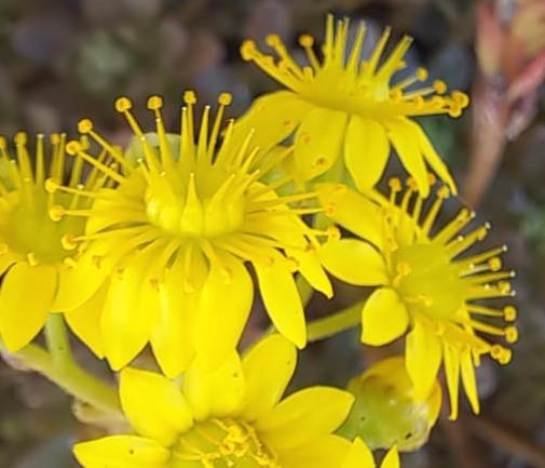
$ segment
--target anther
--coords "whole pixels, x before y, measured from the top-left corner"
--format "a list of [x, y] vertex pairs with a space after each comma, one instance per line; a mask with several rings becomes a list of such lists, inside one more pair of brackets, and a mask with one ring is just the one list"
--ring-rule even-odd
[[50, 135], [50, 141], [52, 145], [57, 145], [59, 144], [61, 140], [61, 136], [57, 133], [54, 133]]
[[339, 240], [341, 237], [341, 233], [339, 228], [335, 226], [329, 226], [326, 231], [329, 240]]
[[48, 178], [45, 182], [44, 186], [46, 191], [47, 192], [51, 194], [55, 193], [59, 187], [59, 185], [54, 179], [50, 178]]
[[131, 109], [132, 107], [132, 103], [130, 99], [126, 97], [119, 97], [115, 102], [115, 107], [116, 111], [121, 112], [125, 112]]
[[147, 102], [147, 106], [149, 110], [157, 110], [162, 108], [163, 106], [163, 99], [161, 96], [156, 95], [149, 97], [149, 98]]
[[17, 132], [14, 137], [15, 144], [18, 146], [22, 146], [26, 144], [27, 142], [27, 134], [24, 132]]
[[75, 239], [75, 237], [71, 234], [65, 234], [61, 239], [61, 243], [64, 249], [67, 250], [73, 250], [77, 248], [78, 247], [78, 243]]
[[242, 44], [240, 48], [240, 51], [242, 59], [246, 61], [250, 61], [254, 59], [256, 52], [256, 46], [254, 41], [250, 40], [245, 40]]
[[191, 90], [188, 90], [184, 92], [183, 97], [184, 102], [189, 105], [190, 104], [194, 104], [197, 102], [197, 98], [195, 92]]
[[278, 34], [270, 34], [266, 36], [266, 43], [271, 47], [275, 47], [282, 46], [283, 44]]
[[470, 99], [468, 95], [467, 94], [460, 91], [455, 91], [451, 93], [451, 97], [456, 104], [462, 109], [468, 106], [469, 104]]
[[391, 178], [388, 182], [390, 189], [391, 190], [395, 192], [397, 192], [401, 191], [402, 187], [401, 182], [399, 178]]
[[419, 81], [425, 81], [427, 80], [429, 75], [427, 69], [426, 69], [422, 67], [418, 67], [416, 71], [416, 76]]
[[510, 326], [505, 328], [504, 332], [505, 334], [505, 338], [508, 343], [512, 344], [518, 341], [519, 336], [518, 329], [514, 326]]
[[305, 47], [312, 47], [314, 44], [314, 39], [311, 35], [307, 34], [304, 34], [299, 37], [299, 41], [300, 46]]
[[59, 205], [54, 205], [49, 209], [49, 213], [50, 219], [56, 222], [60, 221], [63, 217], [65, 213], [65, 208]]
[[498, 257], [494, 257], [490, 259], [489, 258], [488, 265], [489, 269], [494, 272], [498, 271], [500, 270], [502, 266], [502, 262], [500, 258]]
[[447, 186], [442, 186], [437, 192], [437, 197], [442, 199], [446, 199], [450, 196], [450, 192]]
[[232, 102], [232, 94], [225, 92], [223, 93], [221, 93], [218, 98], [218, 103], [221, 105], [225, 106], [229, 106]]
[[504, 320], [508, 322], [512, 322], [516, 320], [517, 318], [517, 311], [515, 307], [511, 306], [507, 306], [503, 308], [504, 316]]
[[79, 141], [73, 140], [66, 144], [66, 153], [73, 156], [77, 154], [81, 151], [81, 144]]
[[440, 94], [444, 94], [447, 90], [447, 86], [445, 82], [441, 80], [435, 80], [433, 83], [433, 87], [436, 93]]
[[86, 118], [79, 121], [77, 126], [79, 133], [86, 134], [92, 131], [93, 129], [93, 124], [91, 120]]

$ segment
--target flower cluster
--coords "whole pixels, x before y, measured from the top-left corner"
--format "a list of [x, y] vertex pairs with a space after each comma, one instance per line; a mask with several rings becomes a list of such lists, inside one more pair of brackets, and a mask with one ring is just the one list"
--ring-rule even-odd
[[[276, 34], [266, 39], [276, 56], [263, 54], [252, 40], [242, 43], [241, 54], [288, 89], [260, 97], [237, 121], [224, 119], [232, 95], [220, 94], [215, 110], [206, 105], [197, 120], [197, 97], [191, 90], [184, 93], [177, 130], [168, 131], [161, 96], [151, 96], [146, 104], [155, 126], [146, 129], [128, 97], [119, 97], [114, 105], [134, 136], [126, 148], [113, 143], [87, 117], [78, 122], [78, 137], [38, 135], [33, 145], [23, 133], [16, 134], [13, 145], [0, 138], [0, 337], [4, 348], [85, 402], [102, 409], [114, 406], [115, 419], [124, 418], [133, 431], [75, 445], [74, 454], [83, 467], [201, 468], [374, 468], [372, 448], [388, 449], [382, 468], [399, 468], [398, 450], [414, 450], [425, 443], [438, 417], [442, 393], [437, 374], [443, 366], [452, 419], [458, 417], [460, 381], [474, 413], [480, 412], [476, 368], [485, 354], [505, 365], [512, 359], [508, 345], [517, 341], [516, 310], [510, 302], [499, 306], [497, 301], [514, 296], [510, 281], [514, 273], [502, 267], [503, 247], [473, 250], [489, 231], [489, 224], [469, 229], [475, 213], [463, 206], [449, 222], [437, 221], [449, 196], [456, 204], [454, 179], [414, 117], [444, 114], [458, 118], [469, 102], [464, 92], [450, 91], [440, 79], [429, 83], [426, 69], [404, 73], [411, 38], [405, 37], [385, 56], [390, 29], [384, 32], [369, 57], [361, 57], [366, 25], [358, 25], [352, 42], [349, 21], [328, 16], [321, 54], [308, 34], [299, 38], [308, 63], [299, 65]], [[362, 324], [361, 343], [380, 347], [405, 336], [405, 354], [376, 364], [342, 390], [328, 387], [309, 387], [282, 398], [296, 368], [297, 352], [309, 343]], [[305, 317], [305, 306], [314, 290], [332, 298], [331, 276], [348, 284], [375, 288], [370, 295], [348, 309], [312, 322]], [[64, 323], [91, 351], [120, 375], [119, 394], [87, 374], [70, 357]], [[270, 317], [271, 329], [242, 354], [237, 350], [257, 297]], [[408, 173], [405, 183], [396, 177], [380, 184], [392, 149]], [[139, 355], [150, 360], [149, 348], [160, 373], [137, 369]], [[45, 326], [48, 352], [32, 342]]]

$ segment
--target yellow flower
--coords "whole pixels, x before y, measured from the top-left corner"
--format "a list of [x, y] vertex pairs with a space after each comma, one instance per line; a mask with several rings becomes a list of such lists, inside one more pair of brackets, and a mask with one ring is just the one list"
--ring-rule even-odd
[[[37, 135], [35, 157], [31, 158], [27, 144], [27, 135], [21, 132], [14, 137], [15, 158], [4, 138], [0, 138], [0, 165], [2, 173], [0, 187], [0, 273], [3, 277], [0, 293], [0, 335], [8, 350], [16, 351], [28, 344], [41, 330], [50, 312], [62, 311], [61, 305], [70, 286], [70, 274], [77, 252], [68, 250], [68, 233], [83, 233], [83, 222], [77, 218], [58, 221], [51, 220], [48, 210], [60, 201], [71, 207], [86, 208], [87, 202], [78, 197], [67, 194], [50, 194], [46, 189], [46, 185], [60, 183], [65, 167], [65, 135], [52, 134], [50, 146], [45, 141], [44, 135]], [[82, 170], [82, 159], [76, 158], [72, 167], [72, 174], [67, 185], [74, 187], [79, 184]], [[81, 191], [92, 190], [102, 181], [95, 171], [81, 187]], [[31, 159], [35, 161], [36, 168], [32, 169]]]
[[280, 400], [293, 374], [296, 363], [296, 349], [280, 335], [272, 335], [256, 344], [242, 360], [234, 352], [216, 371], [208, 372], [194, 362], [183, 379], [181, 387], [159, 374], [127, 368], [121, 372], [120, 397], [123, 411], [138, 435], [117, 435], [78, 444], [73, 448], [78, 461], [86, 468], [199, 468], [243, 467], [248, 468], [330, 468], [338, 466], [350, 447], [350, 443], [341, 437], [332, 434], [344, 420], [354, 400], [348, 392], [328, 387], [313, 387], [304, 389]]
[[[341, 466], [341, 468], [375, 468], [376, 466], [372, 453], [362, 440], [360, 438], [356, 438], [353, 443], [348, 453]], [[382, 461], [380, 468], [399, 468], [400, 466], [399, 456], [396, 447], [390, 449]]]
[[457, 418], [459, 377], [474, 411], [479, 412], [479, 402], [474, 372], [481, 355], [488, 354], [504, 365], [511, 360], [511, 351], [477, 335], [477, 331], [504, 339], [509, 343], [516, 342], [518, 331], [511, 323], [505, 327], [496, 326], [489, 320], [513, 322], [517, 312], [511, 304], [502, 309], [481, 304], [482, 299], [513, 297], [510, 280], [515, 273], [502, 270], [501, 254], [505, 251], [505, 247], [462, 255], [477, 242], [485, 238], [489, 229], [488, 224], [470, 231], [464, 230], [475, 215], [466, 208], [460, 209], [456, 217], [440, 229], [434, 227], [435, 220], [449, 191], [444, 185], [436, 191], [433, 200], [426, 201], [419, 195], [414, 181], [410, 179], [404, 193], [399, 179], [391, 179], [389, 199], [377, 194], [371, 200], [343, 186], [325, 185], [321, 191], [321, 199], [332, 219], [362, 239], [344, 239], [326, 244], [321, 254], [326, 268], [337, 277], [351, 284], [380, 286], [367, 300], [362, 311], [362, 342], [372, 345], [383, 345], [401, 336], [410, 328], [406, 341], [406, 368], [415, 386], [416, 396], [424, 398], [433, 387], [439, 367], [443, 361], [451, 402], [451, 418]]
[[277, 35], [269, 35], [267, 41], [280, 59], [275, 63], [274, 57], [260, 53], [253, 41], [246, 40], [241, 47], [242, 58], [253, 63], [290, 90], [280, 91], [259, 98], [245, 116], [236, 125], [242, 136], [253, 127], [256, 131], [255, 143], [266, 148], [283, 140], [295, 131], [294, 173], [301, 179], [308, 180], [329, 169], [341, 154], [357, 186], [362, 190], [372, 187], [381, 178], [392, 145], [406, 169], [416, 179], [421, 195], [428, 193], [426, 162], [455, 192], [455, 184], [448, 171], [421, 128], [410, 117], [444, 114], [457, 118], [468, 104], [468, 97], [457, 90], [447, 97], [445, 82], [439, 81], [420, 87], [412, 85], [427, 80], [427, 71], [421, 68], [392, 84], [395, 73], [407, 68], [403, 58], [413, 40], [406, 35], [388, 56], [381, 60], [390, 35], [390, 28], [385, 30], [370, 57], [363, 61], [361, 56], [366, 26], [361, 22], [351, 48], [348, 44], [349, 20], [338, 21], [335, 27], [333, 15], [327, 15], [325, 41], [321, 50], [323, 58], [320, 62], [314, 50], [314, 39], [307, 35], [301, 36], [299, 43], [305, 49], [309, 65], [301, 66], [290, 56], [285, 46]]
[[[125, 155], [96, 132], [88, 118], [79, 122], [79, 130], [101, 151], [98, 157], [91, 156], [79, 142], [68, 142], [67, 152], [83, 159], [110, 178], [116, 185], [89, 195], [96, 199], [91, 209], [79, 210], [58, 207], [54, 214], [59, 217], [76, 216], [87, 218], [86, 234], [72, 238], [73, 243], [89, 243], [89, 248], [78, 264], [82, 282], [93, 283], [95, 288], [87, 287], [87, 298], [80, 293], [70, 306], [69, 322], [73, 329], [97, 354], [106, 356], [115, 371], [123, 367], [149, 342], [164, 373], [174, 376], [185, 370], [196, 353], [215, 366], [236, 346], [253, 303], [254, 285], [245, 264], [250, 263], [255, 271], [264, 304], [276, 328], [299, 347], [306, 345], [306, 330], [303, 309], [293, 276], [296, 269], [317, 289], [331, 296], [331, 286], [316, 254], [319, 237], [336, 233], [313, 230], [301, 221], [300, 215], [317, 210], [289, 205], [317, 198], [314, 192], [278, 196], [276, 190], [290, 181], [286, 178], [267, 183], [261, 180], [289, 154], [290, 150], [265, 153], [250, 147], [251, 133], [241, 146], [232, 142], [232, 122], [228, 125], [222, 145], [217, 149], [224, 107], [232, 100], [229, 94], [220, 95], [217, 117], [209, 123], [210, 107], [205, 108], [196, 143], [193, 117], [195, 94], [187, 91], [181, 115], [181, 129], [178, 135], [167, 134], [161, 115], [162, 99], [157, 96], [149, 98], [148, 105], [156, 120], [156, 134], [145, 134], [131, 112], [131, 102], [126, 98], [117, 99], [116, 110], [125, 116], [137, 139]], [[120, 170], [114, 171], [108, 162], [114, 163]]]

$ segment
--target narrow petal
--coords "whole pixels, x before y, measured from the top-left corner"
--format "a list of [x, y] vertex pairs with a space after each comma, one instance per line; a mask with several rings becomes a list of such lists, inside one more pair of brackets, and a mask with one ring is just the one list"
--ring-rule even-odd
[[328, 217], [356, 235], [372, 243], [380, 249], [383, 243], [383, 235], [384, 225], [379, 206], [367, 198], [344, 185], [334, 184], [321, 184], [317, 186], [320, 202], [325, 209]]
[[[350, 443], [345, 439], [339, 436], [333, 435], [326, 435], [317, 438], [314, 440], [293, 450], [289, 450], [280, 453], [280, 463], [283, 468], [329, 468], [341, 466], [338, 463], [345, 458], [347, 453], [350, 448]], [[365, 465], [347, 465], [351, 468], [366, 468]]]
[[346, 418], [355, 399], [350, 393], [334, 388], [316, 386], [299, 391], [281, 402], [268, 413], [264, 415], [255, 423], [264, 442], [278, 450], [289, 450], [310, 442], [320, 437], [334, 432], [343, 422]]
[[456, 420], [458, 416], [459, 396], [460, 365], [459, 352], [453, 347], [445, 343], [443, 351], [444, 353], [444, 365], [448, 391], [449, 395], [451, 411], [449, 418], [451, 420]]
[[426, 198], [429, 193], [429, 179], [424, 160], [418, 141], [418, 135], [415, 134], [412, 127], [407, 124], [408, 120], [404, 118], [392, 120], [387, 122], [388, 135], [404, 167], [415, 180], [421, 196]]
[[478, 391], [475, 374], [475, 370], [470, 350], [466, 350], [461, 355], [461, 372], [464, 389], [471, 405], [472, 409], [475, 414], [479, 414], [480, 410]]
[[398, 295], [393, 289], [387, 288], [380, 288], [373, 293], [367, 300], [362, 311], [362, 330], [361, 341], [366, 344], [378, 346], [386, 344], [394, 340], [403, 334], [407, 329], [409, 322], [409, 315], [405, 306], [400, 300]]
[[373, 455], [371, 451], [363, 441], [358, 437], [353, 442], [347, 455], [342, 464], [341, 468], [375, 468], [375, 464]]
[[306, 327], [304, 313], [300, 297], [291, 272], [285, 260], [279, 257], [270, 264], [264, 264], [257, 262], [253, 263], [257, 276], [261, 295], [266, 309], [273, 323], [280, 333], [286, 337], [298, 347], [303, 348], [306, 344]]
[[246, 384], [246, 403], [242, 411], [241, 416], [250, 421], [255, 420], [275, 406], [280, 400], [286, 389], [295, 369], [297, 358], [296, 350], [290, 342], [280, 335], [275, 334], [267, 337], [258, 342], [245, 356], [242, 363]]
[[235, 350], [249, 315], [253, 300], [253, 284], [250, 276], [246, 268], [241, 261], [223, 252], [221, 256], [222, 266], [212, 265], [207, 279], [201, 291], [196, 316], [196, 350], [202, 362], [212, 368], [219, 365], [229, 353]]
[[380, 179], [384, 171], [390, 151], [390, 144], [383, 125], [375, 121], [362, 118], [356, 115], [352, 115], [349, 122], [346, 135], [344, 151], [346, 165], [359, 190], [364, 191], [373, 187]]
[[40, 331], [44, 325], [51, 307], [57, 285], [57, 272], [53, 267], [45, 266], [31, 266], [25, 262], [19, 262], [12, 267], [4, 277], [0, 294], [0, 334], [8, 350], [14, 352], [27, 345]]
[[137, 433], [158, 442], [163, 446], [168, 446], [174, 442], [179, 435], [189, 429], [193, 424], [193, 417], [189, 404], [176, 384], [159, 374], [130, 368], [126, 368], [121, 372], [120, 383], [120, 397], [123, 410], [131, 425]]
[[288, 137], [297, 127], [311, 106], [301, 99], [294, 93], [287, 91], [279, 91], [261, 97], [255, 100], [252, 106], [235, 124], [233, 138], [237, 141], [243, 141], [250, 132], [254, 132], [252, 143], [264, 150], [268, 150]]
[[245, 384], [241, 361], [237, 353], [233, 352], [225, 360], [222, 365], [211, 371], [206, 365], [202, 365], [196, 358], [185, 375], [183, 383], [183, 392], [190, 403], [195, 419], [201, 421], [213, 414], [216, 418], [235, 414], [239, 412], [242, 406], [245, 393]]
[[407, 370], [415, 388], [415, 397], [418, 399], [423, 399], [428, 397], [435, 383], [438, 371], [442, 358], [442, 348], [440, 339], [436, 336], [435, 331], [426, 326], [419, 320], [415, 320], [412, 331], [408, 334], [406, 342], [406, 364]]
[[170, 455], [169, 451], [156, 442], [152, 440], [140, 437], [128, 435], [117, 435], [87, 442], [79, 443], [74, 446], [74, 453], [76, 458], [84, 468], [166, 468]]
[[71, 329], [79, 339], [89, 347], [96, 356], [102, 359], [104, 356], [104, 347], [100, 324], [100, 320], [105, 302], [108, 289], [106, 284], [100, 287], [91, 298], [81, 305], [76, 308], [64, 313], [67, 322]]
[[309, 111], [305, 116], [296, 134], [294, 158], [296, 170], [296, 177], [303, 181], [311, 179], [327, 171], [335, 162], [340, 155], [348, 118], [346, 113], [323, 108], [317, 107]]
[[370, 286], [377, 285], [385, 285], [388, 281], [387, 274], [382, 255], [374, 248], [369, 244], [356, 239], [339, 239], [341, 240], [327, 242], [320, 250], [320, 256], [324, 265], [328, 271], [336, 277], [349, 284]]
[[331, 298], [333, 294], [331, 283], [321, 264], [319, 256], [314, 249], [305, 250], [295, 249], [291, 250], [286, 248], [286, 254], [297, 261], [299, 271], [312, 287], [314, 289], [323, 293], [326, 297]]
[[392, 447], [388, 452], [382, 461], [381, 466], [381, 468], [400, 468], [400, 464], [399, 455], [396, 447]]
[[115, 273], [112, 278], [101, 320], [101, 329], [104, 341], [105, 353], [113, 370], [118, 370], [125, 366], [144, 348], [150, 336], [152, 326], [156, 323], [159, 316], [160, 306], [160, 298], [158, 290], [153, 286], [146, 274], [150, 259], [150, 255], [140, 254], [132, 259], [129, 265], [123, 271]]

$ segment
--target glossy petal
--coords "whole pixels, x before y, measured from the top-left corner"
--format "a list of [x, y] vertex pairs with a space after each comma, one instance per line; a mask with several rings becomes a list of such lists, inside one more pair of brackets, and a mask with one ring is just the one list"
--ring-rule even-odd
[[233, 352], [230, 356], [226, 356], [224, 363], [212, 371], [207, 366], [200, 363], [198, 359], [194, 361], [185, 375], [183, 386], [183, 391], [191, 406], [195, 420], [202, 421], [211, 415], [222, 417], [238, 413], [242, 406], [245, 393], [245, 384], [242, 365], [237, 353]]
[[234, 129], [233, 137], [238, 141], [243, 141], [250, 132], [254, 132], [252, 143], [264, 150], [271, 148], [285, 139], [294, 131], [309, 110], [310, 105], [298, 97], [294, 93], [287, 91], [279, 91], [256, 99], [247, 113], [237, 120]]
[[[317, 438], [314, 440], [295, 449], [286, 451], [280, 453], [280, 460], [282, 468], [331, 468], [339, 466], [339, 462], [345, 458], [346, 454], [350, 447], [350, 443], [345, 439], [339, 436], [333, 435], [326, 435]], [[365, 466], [357, 465], [357, 468], [366, 468]]]
[[291, 272], [286, 261], [282, 258], [277, 258], [270, 264], [262, 264], [255, 261], [254, 266], [258, 280], [261, 294], [266, 309], [277, 330], [301, 349], [306, 345], [306, 327], [304, 313], [300, 297]]
[[221, 255], [222, 268], [227, 268], [228, 272], [216, 266], [212, 265], [207, 279], [201, 291], [196, 316], [196, 349], [202, 362], [212, 368], [218, 366], [236, 347], [248, 318], [253, 301], [253, 284], [250, 276], [246, 268], [241, 261], [225, 253]]
[[339, 239], [341, 240], [327, 242], [320, 250], [320, 256], [324, 265], [328, 271], [336, 277], [349, 284], [370, 286], [375, 285], [385, 285], [388, 281], [387, 274], [382, 255], [368, 243], [355, 239]]
[[361, 341], [364, 343], [377, 346], [386, 344], [396, 339], [404, 333], [409, 323], [409, 315], [405, 306], [400, 300], [398, 295], [393, 289], [387, 288], [380, 288], [373, 293], [367, 300], [362, 311], [362, 332]]
[[384, 171], [390, 151], [390, 144], [383, 125], [375, 121], [362, 118], [356, 115], [352, 115], [349, 122], [346, 135], [344, 152], [346, 165], [359, 190], [363, 191], [372, 188], [380, 179]]
[[322, 266], [319, 256], [314, 249], [306, 250], [294, 250], [287, 249], [286, 254], [296, 260], [298, 264], [298, 269], [303, 276], [314, 289], [323, 293], [326, 297], [331, 298], [333, 295], [332, 286], [330, 281]]
[[128, 435], [116, 435], [88, 442], [79, 443], [74, 446], [74, 453], [77, 459], [84, 468], [166, 468], [170, 456], [169, 451], [156, 442], [152, 440], [140, 437]]
[[188, 403], [177, 385], [160, 374], [128, 368], [121, 371], [120, 386], [120, 397], [123, 411], [138, 434], [155, 440], [164, 446], [168, 446], [174, 442], [179, 435], [189, 429], [193, 424], [193, 416]]
[[475, 414], [479, 414], [480, 408], [477, 384], [475, 374], [475, 369], [472, 357], [470, 351], [467, 350], [461, 353], [461, 373], [464, 389], [471, 405], [472, 409]]
[[245, 356], [242, 363], [246, 384], [246, 403], [241, 414], [246, 420], [253, 421], [274, 407], [280, 400], [287, 387], [295, 369], [297, 358], [296, 350], [290, 342], [280, 335], [275, 334], [267, 337], [258, 342]]
[[445, 374], [446, 378], [451, 410], [449, 418], [451, 420], [456, 420], [458, 416], [459, 389], [460, 371], [460, 358], [458, 350], [451, 346], [445, 343], [443, 349]]
[[320, 201], [325, 209], [328, 216], [334, 221], [361, 238], [370, 242], [377, 246], [380, 251], [383, 243], [383, 232], [384, 228], [383, 219], [378, 205], [374, 203], [369, 199], [343, 185], [335, 184], [320, 184], [317, 188]]
[[296, 170], [296, 177], [303, 181], [311, 179], [327, 171], [335, 162], [340, 155], [347, 122], [347, 113], [319, 107], [315, 107], [306, 114], [296, 134], [294, 159]]
[[406, 341], [406, 364], [407, 370], [415, 387], [415, 398], [419, 399], [428, 397], [435, 383], [438, 371], [442, 358], [442, 347], [440, 339], [436, 336], [435, 331], [427, 327], [419, 320], [415, 320], [412, 331], [408, 335]]
[[28, 344], [40, 331], [44, 325], [50, 311], [57, 285], [57, 272], [53, 267], [45, 266], [31, 266], [24, 262], [19, 262], [12, 267], [5, 276], [1, 285], [0, 300], [0, 334], [8, 350], [12, 352], [17, 351]]
[[98, 358], [104, 358], [104, 345], [100, 325], [100, 319], [103, 309], [108, 289], [106, 284], [100, 287], [91, 298], [81, 305], [76, 308], [64, 313], [67, 322], [71, 329], [78, 337]]
[[404, 118], [392, 120], [387, 122], [388, 135], [404, 167], [415, 180], [422, 197], [426, 197], [429, 193], [429, 183], [428, 174], [420, 148], [418, 141], [418, 135], [414, 133], [413, 128], [407, 124], [408, 120]]
[[353, 394], [334, 388], [317, 386], [301, 390], [282, 401], [268, 413], [264, 415], [255, 423], [263, 440], [272, 447], [278, 450], [289, 450], [310, 442], [319, 437], [329, 434], [337, 429], [346, 418], [354, 400]]
[[371, 451], [363, 441], [359, 437], [354, 440], [351, 446], [349, 451], [340, 468], [375, 468], [375, 464], [373, 455]]

